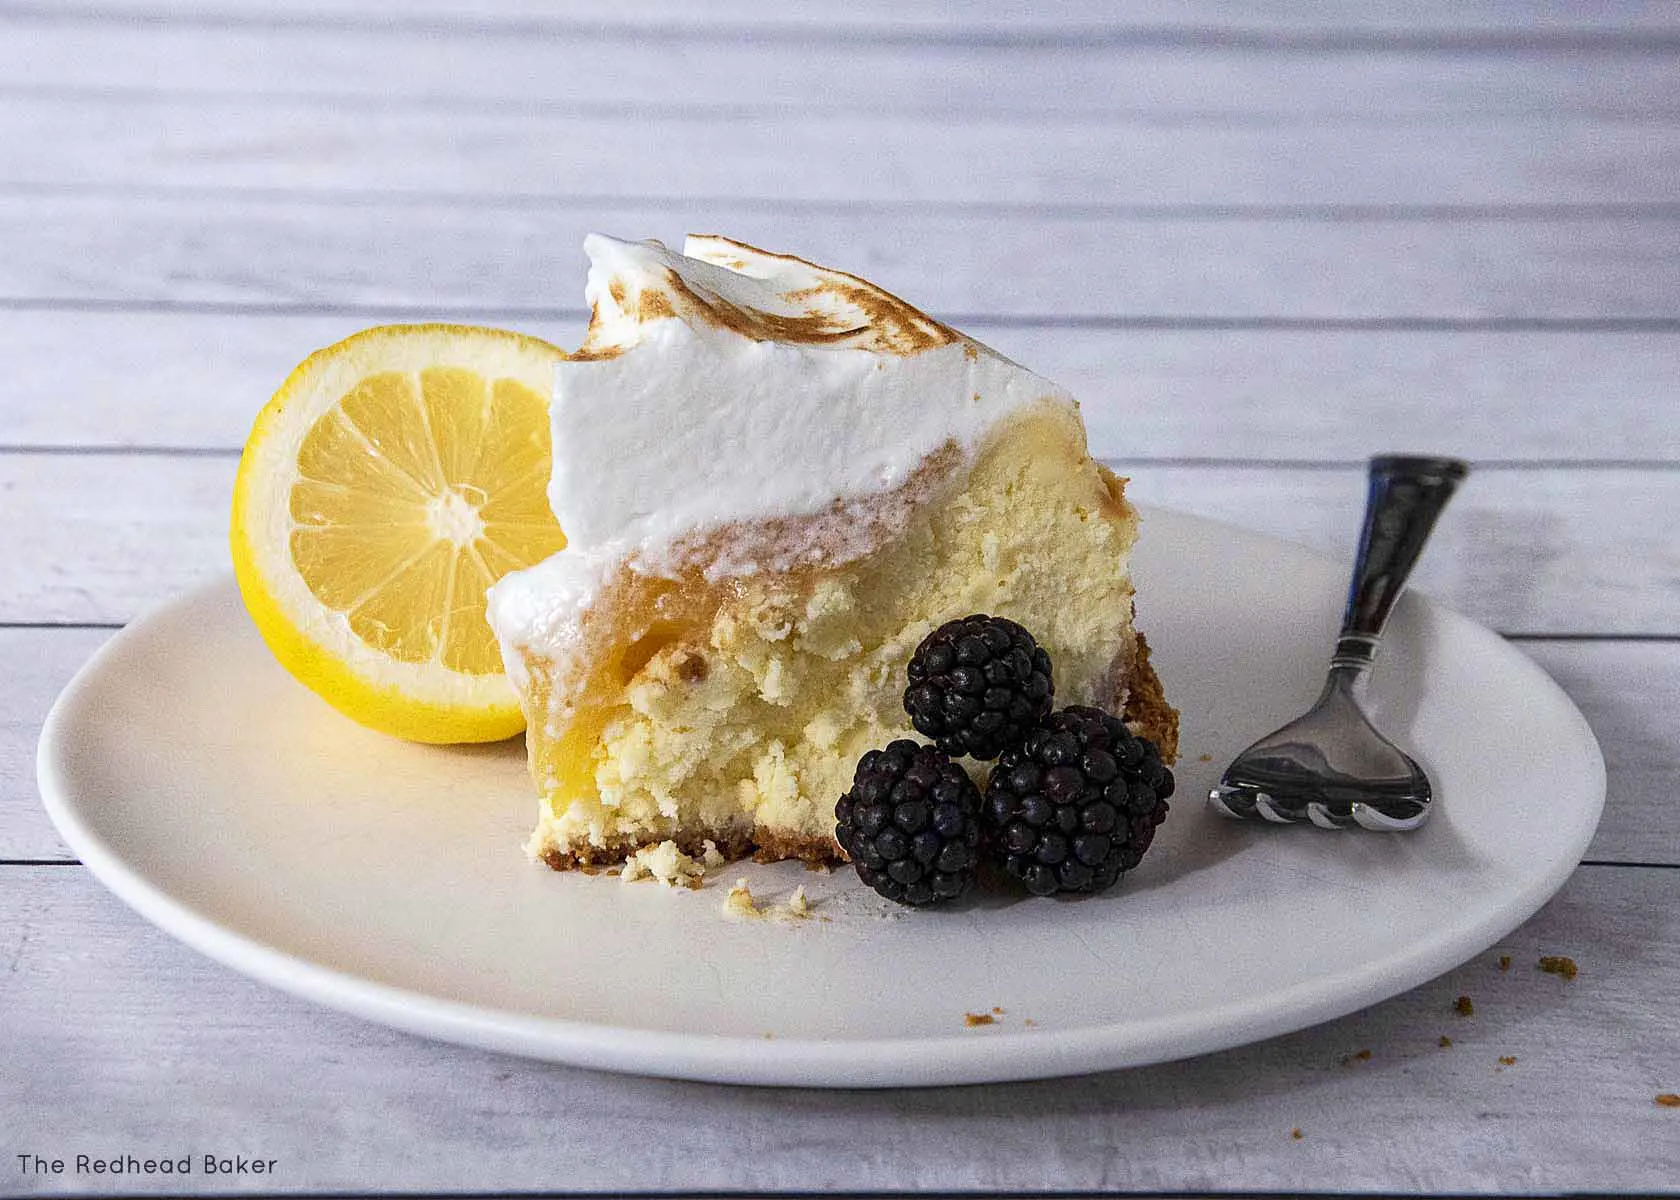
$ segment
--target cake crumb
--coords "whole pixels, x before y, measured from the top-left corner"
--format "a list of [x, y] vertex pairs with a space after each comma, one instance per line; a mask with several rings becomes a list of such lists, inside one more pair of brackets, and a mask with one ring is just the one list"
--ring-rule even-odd
[[1211, 762], [1212, 758], [1211, 754], [1207, 754], [1198, 755], [1198, 761], [1204, 763]]
[[795, 890], [787, 902], [786, 907], [787, 915], [793, 919], [804, 920], [809, 919], [811, 912], [811, 905], [804, 888], [801, 884]]
[[1369, 1048], [1365, 1048], [1355, 1053], [1342, 1057], [1342, 1064], [1345, 1066], [1350, 1066], [1357, 1062], [1365, 1062], [1371, 1060], [1373, 1052]]
[[654, 877], [666, 887], [699, 888], [707, 872], [723, 864], [723, 858], [711, 841], [705, 841], [701, 858], [697, 859], [686, 854], [670, 839], [653, 846], [639, 848], [627, 858], [619, 872], [620, 879], [626, 883]]
[[1442, 1035], [1438, 1040], [1438, 1046], [1441, 1048], [1450, 1048], [1453, 1044], [1452, 1039], [1446, 1035]]
[[1655, 1104], [1663, 1107], [1680, 1108], [1680, 1094], [1672, 1093], [1663, 1093], [1655, 1096]]
[[1457, 1014], [1462, 1017], [1468, 1017], [1473, 1015], [1474, 1011], [1472, 999], [1467, 995], [1459, 995], [1454, 1004], [1454, 1008]]
[[762, 919], [765, 915], [753, 896], [747, 878], [743, 877], [738, 879], [730, 889], [725, 899], [723, 907], [724, 913], [731, 918], [751, 920]]
[[1302, 1140], [1304, 1137], [1304, 1133], [1300, 1127], [1294, 1127], [1291, 1132], [1291, 1138], [1294, 1140]]
[[1509, 955], [1501, 955], [1498, 960], [1498, 968], [1501, 972], [1505, 972], [1510, 969], [1512, 962], [1512, 957]]
[[1515, 1056], [1500, 1056], [1497, 1061], [1504, 1066], [1511, 1066], [1516, 1064], [1519, 1059]]
[[1023, 1025], [1027, 1027], [1037, 1027], [1037, 1022], [1029, 1017], [1023, 1020]]
[[965, 1025], [969, 1027], [988, 1026], [996, 1023], [995, 1017], [988, 1013], [971, 1013], [965, 1013]]
[[724, 915], [734, 919], [754, 920], [777, 919], [805, 921], [811, 918], [814, 906], [802, 886], [797, 887], [784, 904], [778, 905], [767, 904], [752, 893], [747, 879], [743, 877], [736, 880], [726, 896], [723, 905]]
[[1575, 961], [1568, 956], [1554, 955], [1548, 955], [1539, 957], [1537, 966], [1541, 972], [1558, 975], [1567, 981], [1574, 980], [1578, 973], [1578, 967]]
[[991, 1010], [992, 1013], [998, 1015], [1002, 1015], [1006, 1012], [1002, 1007], [994, 1006]]

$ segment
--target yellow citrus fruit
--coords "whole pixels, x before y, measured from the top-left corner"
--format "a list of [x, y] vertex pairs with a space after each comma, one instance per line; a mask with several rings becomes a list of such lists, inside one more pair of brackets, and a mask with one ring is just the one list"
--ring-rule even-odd
[[562, 351], [533, 338], [494, 329], [430, 324], [372, 328], [312, 355], [293, 372], [257, 418], [240, 462], [232, 505], [231, 548], [237, 582], [256, 627], [283, 667], [340, 711], [369, 727], [406, 739], [429, 742], [489, 741], [516, 735], [525, 724], [485, 615], [486, 590], [503, 574], [541, 561], [566, 543], [546, 499], [551, 454], [547, 399]]

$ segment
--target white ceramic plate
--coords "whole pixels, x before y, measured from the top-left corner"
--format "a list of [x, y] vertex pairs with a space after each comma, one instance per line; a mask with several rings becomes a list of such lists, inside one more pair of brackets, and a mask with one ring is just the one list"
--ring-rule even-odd
[[[249, 624], [230, 580], [189, 595], [122, 631], [79, 674], [49, 716], [38, 756], [42, 795], [63, 836], [101, 880], [148, 919], [216, 960], [296, 994], [425, 1036], [612, 1070], [735, 1082], [832, 1086], [921, 1085], [1040, 1077], [1153, 1062], [1237, 1045], [1333, 1018], [1417, 985], [1489, 946], [1532, 914], [1566, 879], [1591, 839], [1605, 795], [1602, 759], [1584, 718], [1537, 667], [1491, 632], [1414, 596], [1399, 606], [1371, 684], [1376, 722], [1421, 760], [1437, 783], [1437, 812], [1418, 834], [1388, 835], [1228, 822], [1201, 802], [1226, 760], [1315, 697], [1340, 613], [1346, 569], [1299, 548], [1178, 514], [1151, 512], [1137, 559], [1140, 617], [1184, 724], [1177, 799], [1148, 859], [1110, 894], [1075, 902], [984, 898], [958, 911], [910, 912], [878, 899], [847, 870], [825, 875], [791, 864], [741, 865], [693, 892], [548, 871], [521, 854], [535, 808], [519, 743], [475, 749], [417, 747], [361, 730], [329, 710], [276, 667]], [[772, 904], [802, 883], [816, 902], [812, 920], [732, 921], [722, 911], [728, 882], [742, 874]]]

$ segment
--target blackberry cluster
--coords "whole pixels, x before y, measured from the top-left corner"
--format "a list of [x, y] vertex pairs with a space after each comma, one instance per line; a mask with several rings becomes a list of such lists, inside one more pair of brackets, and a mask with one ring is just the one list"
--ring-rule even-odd
[[902, 701], [915, 729], [929, 738], [947, 755], [991, 759], [1024, 739], [1034, 723], [1051, 711], [1053, 689], [1049, 656], [1023, 627], [1006, 619], [978, 614], [945, 623], [921, 642], [907, 668], [909, 683]]
[[[852, 788], [836, 803], [837, 838], [864, 882], [889, 899], [918, 907], [954, 899], [970, 889], [982, 856], [1037, 895], [1105, 891], [1140, 861], [1166, 816], [1175, 781], [1152, 741], [1133, 735], [1119, 718], [1091, 707], [1072, 706], [1054, 713], [1050, 658], [1025, 629], [1008, 619], [975, 615], [946, 623], [923, 640], [909, 663], [903, 702], [916, 730], [937, 743], [929, 747], [904, 739], [865, 754], [856, 766]], [[996, 759], [983, 796], [953, 758]]]
[[888, 899], [918, 907], [959, 898], [973, 884], [978, 858], [980, 793], [965, 771], [937, 749], [902, 738], [862, 756], [856, 768], [852, 786], [836, 803], [837, 840], [852, 860], [861, 879]]
[[1035, 895], [1103, 892], [1139, 862], [1167, 813], [1174, 780], [1150, 740], [1134, 736], [1118, 718], [1091, 707], [1073, 706], [1050, 715], [1029, 734], [1018, 748], [1003, 752], [988, 781], [981, 812], [988, 843], [1006, 873], [1019, 880]]

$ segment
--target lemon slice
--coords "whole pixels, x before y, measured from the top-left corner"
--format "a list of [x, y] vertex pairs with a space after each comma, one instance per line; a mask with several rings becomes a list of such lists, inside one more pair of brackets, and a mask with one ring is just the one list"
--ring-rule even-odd
[[294, 371], [257, 418], [239, 465], [232, 507], [231, 546], [237, 582], [255, 625], [281, 664], [334, 707], [362, 724], [402, 738], [428, 742], [490, 741], [518, 734], [525, 724], [485, 615], [485, 592], [502, 574], [537, 563], [566, 544], [545, 498], [551, 459], [547, 400], [560, 350], [535, 339], [498, 330], [434, 324], [372, 328], [311, 356]]

